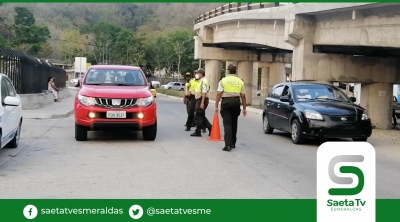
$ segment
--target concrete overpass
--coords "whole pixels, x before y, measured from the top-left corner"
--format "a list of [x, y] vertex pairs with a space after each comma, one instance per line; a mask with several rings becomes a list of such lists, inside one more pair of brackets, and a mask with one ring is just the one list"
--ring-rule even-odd
[[291, 64], [291, 81], [300, 81], [358, 83], [362, 84], [360, 105], [367, 108], [375, 126], [382, 129], [387, 129], [391, 127], [391, 107], [393, 84], [400, 83], [400, 4], [396, 3], [305, 3], [281, 5], [275, 4], [254, 3], [250, 4], [231, 3], [200, 15], [196, 20], [194, 29], [198, 34], [195, 38], [195, 59], [204, 60], [206, 72], [211, 85], [210, 96], [214, 98], [220, 76], [222, 62], [238, 64], [238, 75], [245, 81], [247, 98], [252, 98], [252, 104], [257, 102], [255, 91], [258, 87], [258, 70], [261, 69], [261, 98], [265, 97], [271, 87], [280, 82], [286, 81], [286, 65]]

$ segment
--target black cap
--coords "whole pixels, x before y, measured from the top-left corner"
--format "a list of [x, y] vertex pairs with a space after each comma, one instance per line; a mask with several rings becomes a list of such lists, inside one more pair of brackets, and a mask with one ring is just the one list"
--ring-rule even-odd
[[200, 73], [204, 75], [205, 75], [205, 70], [202, 68], [200, 68], [196, 70], [195, 73]]
[[236, 72], [237, 68], [235, 65], [231, 64], [229, 66], [228, 64], [227, 70], [228, 70], [234, 73]]

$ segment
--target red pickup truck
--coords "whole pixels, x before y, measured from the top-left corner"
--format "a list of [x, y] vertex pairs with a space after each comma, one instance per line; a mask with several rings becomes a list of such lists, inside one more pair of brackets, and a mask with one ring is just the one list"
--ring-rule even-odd
[[74, 107], [75, 119], [75, 138], [78, 142], [87, 140], [87, 132], [89, 131], [122, 129], [127, 130], [142, 131], [143, 139], [145, 140], [154, 141], [157, 134], [157, 116], [156, 112], [157, 108], [154, 98], [149, 88], [149, 84], [142, 70], [138, 67], [110, 65], [97, 65], [91, 66], [81, 82], [80, 88], [75, 99]]

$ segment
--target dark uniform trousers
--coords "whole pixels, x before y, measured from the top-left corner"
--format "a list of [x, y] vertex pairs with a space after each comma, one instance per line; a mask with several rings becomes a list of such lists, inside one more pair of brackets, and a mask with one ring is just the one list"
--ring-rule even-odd
[[194, 118], [194, 120], [196, 127], [196, 132], [200, 133], [203, 128], [204, 127], [205, 127], [210, 130], [211, 128], [211, 124], [208, 120], [206, 116], [206, 112], [205, 112], [208, 106], [209, 102], [209, 98], [205, 98], [204, 103], [204, 109], [200, 109], [201, 100], [202, 100], [201, 98], [196, 100], [196, 110]]
[[192, 127], [194, 123], [194, 118], [196, 106], [196, 100], [194, 96], [195, 95], [191, 95], [188, 100], [187, 105], [186, 103], [187, 112], [188, 116], [186, 124], [187, 127]]
[[223, 119], [224, 132], [224, 136], [225, 146], [237, 145], [236, 144], [237, 136], [236, 138], [237, 132], [238, 118], [240, 114], [241, 110], [240, 108], [241, 104], [240, 97], [223, 97], [221, 103], [221, 109], [220, 113]]

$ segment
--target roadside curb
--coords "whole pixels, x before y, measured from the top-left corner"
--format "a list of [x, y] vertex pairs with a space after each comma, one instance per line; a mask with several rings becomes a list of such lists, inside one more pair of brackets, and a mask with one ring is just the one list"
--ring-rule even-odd
[[[247, 111], [250, 113], [252, 113], [262, 115], [263, 111], [260, 109], [249, 107], [247, 107]], [[177, 97], [164, 94], [160, 93], [157, 92], [157, 95], [162, 95], [164, 97], [175, 99], [183, 100], [182, 99], [184, 98], [180, 97]], [[209, 100], [211, 104], [212, 103], [215, 104], [215, 101], [213, 100]]]
[[70, 111], [65, 114], [54, 114], [49, 118], [52, 119], [59, 119], [66, 118], [74, 114], [74, 110], [72, 110]]
[[72, 87], [68, 86], [67, 88], [74, 91], [78, 91], [79, 89], [75, 87]]

